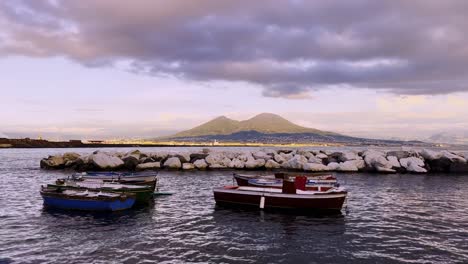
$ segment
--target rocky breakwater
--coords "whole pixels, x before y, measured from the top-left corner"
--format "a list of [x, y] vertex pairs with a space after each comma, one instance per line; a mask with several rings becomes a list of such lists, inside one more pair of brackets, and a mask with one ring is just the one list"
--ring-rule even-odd
[[468, 172], [467, 154], [447, 151], [421, 150], [404, 149], [393, 151], [386, 151], [371, 149], [363, 151], [343, 151], [315, 150], [311, 151], [300, 149], [267, 149], [255, 151], [216, 151], [208, 149], [194, 153], [188, 152], [150, 152], [144, 153], [138, 150], [125, 153], [121, 152], [114, 152], [96, 151], [88, 155], [80, 155], [76, 153], [66, 153], [62, 155], [50, 156], [41, 160], [40, 165], [42, 169], [70, 169], [78, 171], [112, 170], [138, 171], [167, 169], [172, 170], [214, 170], [225, 169], [248, 170], [272, 170], [318, 172], [336, 171], [341, 172], [354, 172], [363, 171], [385, 173], [423, 173], [436, 172], [463, 173]]

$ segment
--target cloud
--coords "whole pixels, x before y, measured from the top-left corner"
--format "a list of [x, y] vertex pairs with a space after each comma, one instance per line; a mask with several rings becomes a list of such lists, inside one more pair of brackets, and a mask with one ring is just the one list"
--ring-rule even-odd
[[63, 1], [5, 0], [0, 3], [0, 56], [19, 55], [39, 57], [64, 56], [90, 67], [117, 64], [121, 61], [131, 61], [129, 70], [138, 73], [175, 76], [184, 79], [208, 82], [215, 81], [248, 82], [264, 88], [262, 95], [272, 97], [300, 98], [310, 91], [335, 87], [375, 89], [403, 95], [440, 94], [468, 91], [466, 71], [468, 67], [468, 22], [465, 18], [468, 1], [413, 0], [372, 1], [368, 0], [333, 1], [277, 1], [269, 0], [245, 2], [208, 0], [198, 1], [162, 1], [148, 0], [126, 1], [97, 0], [93, 1]]

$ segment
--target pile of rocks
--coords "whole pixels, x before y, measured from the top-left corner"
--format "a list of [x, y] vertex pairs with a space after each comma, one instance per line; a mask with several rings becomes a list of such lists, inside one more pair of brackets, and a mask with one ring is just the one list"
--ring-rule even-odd
[[137, 150], [125, 153], [97, 151], [89, 155], [80, 155], [76, 153], [66, 153], [62, 155], [50, 156], [41, 160], [40, 167], [46, 169], [71, 169], [79, 171], [102, 170], [125, 170], [136, 171], [165, 169], [184, 170], [228, 169], [249, 170], [284, 170], [313, 172], [336, 171], [346, 172], [371, 171], [385, 173], [407, 172], [412, 173], [443, 172], [468, 172], [467, 154], [461, 153], [454, 153], [446, 150], [436, 151], [424, 149], [420, 151], [408, 149], [393, 151], [386, 151], [371, 149], [363, 151], [342, 151], [290, 149], [281, 150], [269, 149], [254, 151], [212, 151], [208, 148], [202, 151], [193, 153], [189, 152], [160, 152], [144, 153]]

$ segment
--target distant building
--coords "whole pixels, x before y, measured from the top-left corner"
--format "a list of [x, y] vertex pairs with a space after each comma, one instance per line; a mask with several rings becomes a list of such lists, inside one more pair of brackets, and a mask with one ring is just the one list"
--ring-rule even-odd
[[88, 143], [95, 144], [100, 144], [104, 143], [104, 140], [87, 140]]

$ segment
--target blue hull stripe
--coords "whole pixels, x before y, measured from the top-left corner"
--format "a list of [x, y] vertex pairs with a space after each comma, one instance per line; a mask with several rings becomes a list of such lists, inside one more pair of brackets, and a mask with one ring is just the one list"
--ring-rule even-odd
[[68, 199], [53, 197], [43, 197], [45, 206], [47, 206], [59, 208], [64, 209], [83, 210], [92, 211], [115, 211], [127, 209], [132, 207], [135, 202], [135, 198], [128, 198], [122, 202], [118, 199], [114, 201], [85, 200], [78, 200]]

